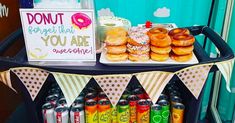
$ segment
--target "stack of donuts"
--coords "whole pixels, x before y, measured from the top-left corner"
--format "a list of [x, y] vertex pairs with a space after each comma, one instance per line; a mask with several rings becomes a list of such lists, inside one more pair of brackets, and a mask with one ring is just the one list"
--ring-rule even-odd
[[107, 52], [106, 57], [109, 61], [124, 61], [128, 59], [127, 48], [126, 43], [127, 45], [127, 32], [124, 28], [120, 27], [114, 27], [116, 28], [112, 28], [106, 31], [106, 36], [105, 40]]
[[130, 27], [127, 32], [123, 27], [115, 27], [106, 31], [106, 37], [105, 41], [107, 50], [106, 59], [110, 61], [124, 61], [128, 60], [136, 62], [148, 61], [150, 58], [155, 61], [161, 61], [159, 62], [165, 61], [169, 59], [170, 56], [174, 60], [178, 62], [184, 62], [189, 61], [192, 57], [194, 47], [193, 45], [195, 41], [194, 35], [190, 35], [189, 29], [181, 28], [177, 28], [172, 30], [168, 32], [168, 30], [162, 27], [155, 27], [150, 29], [150, 30], [143, 27]]
[[150, 56], [152, 60], [157, 61], [165, 61], [169, 58], [169, 54], [171, 50], [171, 39], [168, 35], [168, 30], [164, 28], [157, 27], [153, 27], [155, 28], [150, 29], [147, 34], [148, 34], [149, 37], [151, 42], [151, 51]]
[[128, 33], [129, 37], [128, 40], [127, 49], [129, 53], [129, 60], [134, 61], [147, 61], [149, 60], [149, 56], [150, 46], [149, 47], [150, 42], [149, 38], [147, 34], [147, 30], [145, 28], [141, 27], [131, 27], [133, 28], [129, 28]]
[[172, 30], [168, 33], [171, 38], [172, 42], [172, 49], [171, 58], [176, 61], [180, 62], [184, 62], [189, 61], [192, 57], [194, 47], [193, 45], [195, 41], [195, 39], [193, 35], [190, 35], [190, 31], [184, 28], [177, 28]]

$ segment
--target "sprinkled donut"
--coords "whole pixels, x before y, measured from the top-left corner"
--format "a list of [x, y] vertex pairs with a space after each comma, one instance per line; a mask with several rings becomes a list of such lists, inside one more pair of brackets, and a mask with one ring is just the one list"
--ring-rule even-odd
[[78, 29], [86, 28], [90, 25], [92, 21], [91, 20], [89, 16], [83, 13], [74, 13], [76, 14], [72, 15], [71, 20], [72, 18], [72, 23], [74, 26], [80, 28]]

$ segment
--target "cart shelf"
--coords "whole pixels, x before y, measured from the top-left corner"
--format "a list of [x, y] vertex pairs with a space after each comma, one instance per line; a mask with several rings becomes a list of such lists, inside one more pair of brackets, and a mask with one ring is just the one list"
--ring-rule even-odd
[[[51, 71], [56, 72], [73, 73], [94, 75], [111, 74], [115, 74], [132, 73], [148, 71], [163, 71], [174, 72], [186, 67], [193, 66], [188, 64], [184, 65], [165, 65], [161, 64], [153, 66], [108, 66], [100, 63], [99, 60], [100, 54], [97, 54], [97, 61], [95, 66], [75, 66], [71, 67], [67, 66], [39, 66], [33, 65], [28, 63], [26, 53], [26, 49], [22, 48], [19, 53], [12, 57], [0, 57], [0, 70], [7, 70], [14, 67], [36, 67], [45, 69]], [[196, 41], [194, 45], [194, 52], [199, 61], [198, 65], [199, 64], [213, 63], [228, 60], [234, 58], [234, 55], [232, 50], [225, 42], [220, 36], [207, 26], [195, 26], [191, 27], [187, 27], [194, 36], [200, 35], [204, 35], [210, 39], [216, 46], [220, 52], [220, 57], [216, 58], [210, 58], [200, 44]], [[47, 81], [38, 95], [34, 102], [32, 101], [29, 94], [27, 90], [24, 86], [19, 80], [14, 82], [18, 88], [17, 91], [22, 92], [25, 101], [28, 109], [28, 113], [30, 121], [36, 123], [40, 123], [42, 119], [40, 110], [43, 103], [42, 98], [44, 98], [47, 90], [49, 89], [48, 85], [52, 83], [55, 79], [50, 75]], [[187, 113], [185, 121], [189, 123], [197, 123], [199, 115], [199, 109], [201, 102], [201, 95], [197, 101], [186, 88], [182, 84], [178, 86], [182, 87], [183, 96], [187, 101], [186, 106], [188, 106]], [[16, 40], [23, 35], [21, 28], [1, 42], [0, 47], [0, 53], [2, 53], [8, 49]], [[210, 72], [217, 71], [217, 67], [214, 65]], [[177, 80], [177, 77], [174, 77], [173, 80]]]

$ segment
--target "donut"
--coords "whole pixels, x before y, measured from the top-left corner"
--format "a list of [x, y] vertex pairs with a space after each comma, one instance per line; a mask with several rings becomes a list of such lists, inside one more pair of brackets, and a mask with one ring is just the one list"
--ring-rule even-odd
[[128, 43], [127, 46], [127, 50], [129, 53], [136, 54], [144, 54], [149, 52], [150, 50], [150, 49], [149, 45], [135, 46]]
[[128, 54], [127, 53], [115, 54], [111, 54], [107, 53], [106, 55], [106, 59], [110, 61], [116, 62], [119, 61], [124, 61], [128, 59]]
[[168, 32], [168, 30], [164, 28], [159, 27], [155, 27], [151, 29], [147, 32], [147, 33], [150, 38], [152, 35], [159, 34], [167, 34]]
[[72, 22], [72, 24], [76, 27], [74, 28], [78, 27], [79, 29], [86, 28], [92, 23], [92, 22], [89, 16], [83, 13], [77, 13], [73, 14], [71, 18]]
[[118, 54], [125, 53], [127, 49], [126, 45], [115, 46], [111, 46], [107, 45], [106, 47], [107, 51], [107, 53], [112, 54]]
[[128, 42], [130, 44], [136, 46], [148, 45], [150, 43], [149, 36], [148, 38], [147, 34], [140, 33], [136, 33], [136, 34], [129, 35]]
[[128, 35], [131, 35], [139, 33], [145, 34], [149, 31], [145, 28], [143, 27], [132, 27], [128, 29]]
[[171, 45], [171, 39], [168, 35], [162, 34], [156, 34], [158, 35], [153, 35], [150, 37], [151, 41], [151, 45], [159, 47], [166, 47]]
[[192, 59], [192, 53], [185, 55], [177, 55], [173, 53], [172, 52], [171, 57], [172, 59], [178, 62], [184, 62], [188, 61]]
[[192, 44], [191, 46], [187, 46], [183, 47], [179, 46], [172, 46], [172, 51], [177, 55], [186, 55], [192, 53], [192, 52], [194, 48], [194, 47]]
[[129, 53], [129, 56], [128, 57], [130, 61], [135, 61], [133, 62], [142, 61], [148, 61], [149, 59], [149, 53], [143, 54], [135, 54]]
[[159, 54], [152, 52], [150, 52], [150, 56], [152, 60], [157, 61], [162, 61], [160, 62], [165, 61], [169, 59], [169, 54]]
[[108, 45], [114, 46], [121, 45], [125, 45], [127, 42], [127, 37], [125, 36], [120, 36], [122, 37], [118, 36], [106, 36], [105, 42], [107, 46]]
[[127, 31], [122, 27], [115, 27], [108, 29], [106, 32], [106, 36], [122, 36], [120, 37], [125, 36], [127, 35]]
[[176, 28], [171, 30], [170, 30], [168, 34], [168, 35], [172, 37], [173, 36], [179, 34], [190, 34], [190, 31], [188, 29], [184, 28]]
[[188, 46], [192, 45], [195, 41], [195, 39], [193, 35], [185, 34], [177, 34], [179, 35], [174, 35], [172, 38], [172, 44], [175, 46]]
[[158, 54], [166, 54], [170, 53], [171, 49], [171, 46], [163, 47], [161, 47], [151, 46], [151, 51]]

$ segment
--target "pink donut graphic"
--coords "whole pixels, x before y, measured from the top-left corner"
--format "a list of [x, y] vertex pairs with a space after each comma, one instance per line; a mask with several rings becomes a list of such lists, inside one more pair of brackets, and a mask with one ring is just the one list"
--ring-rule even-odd
[[89, 16], [83, 13], [77, 13], [73, 14], [71, 18], [72, 20], [72, 24], [80, 29], [85, 28], [87, 28], [91, 23], [92, 22]]

